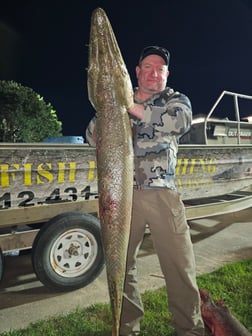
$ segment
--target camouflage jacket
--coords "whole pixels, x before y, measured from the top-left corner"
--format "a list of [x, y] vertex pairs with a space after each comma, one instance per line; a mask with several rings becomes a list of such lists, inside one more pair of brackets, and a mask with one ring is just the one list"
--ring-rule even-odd
[[[132, 117], [134, 151], [135, 185], [146, 188], [165, 187], [175, 190], [175, 171], [177, 160], [178, 142], [180, 137], [189, 130], [192, 118], [191, 104], [189, 99], [183, 94], [176, 92], [171, 88], [167, 88], [160, 93], [154, 95], [144, 102], [134, 101], [144, 105], [145, 108], [143, 120], [138, 120]], [[95, 146], [92, 136], [94, 131], [95, 123], [95, 118], [93, 118], [87, 128], [86, 133], [86, 139], [90, 145]]]

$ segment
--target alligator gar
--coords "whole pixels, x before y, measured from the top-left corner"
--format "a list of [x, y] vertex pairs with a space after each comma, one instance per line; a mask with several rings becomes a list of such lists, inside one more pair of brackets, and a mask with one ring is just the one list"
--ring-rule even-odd
[[115, 336], [119, 335], [120, 318], [122, 306], [122, 301], [126, 264], [127, 251], [130, 229], [133, 186], [133, 152], [131, 128], [127, 108], [133, 105], [133, 91], [131, 81], [110, 23], [105, 13], [100, 7], [92, 12], [89, 47], [88, 84], [88, 97], [96, 111], [96, 148], [98, 179], [99, 205], [99, 213], [101, 224], [101, 230], [105, 259], [109, 293], [113, 320], [112, 335]]
[[218, 300], [215, 304], [213, 301], [208, 291], [204, 289], [200, 289], [201, 303], [201, 309], [202, 317], [205, 323], [211, 332], [215, 336], [252, 336], [252, 335], [245, 327], [245, 326], [240, 323], [240, 321], [233, 316], [226, 305], [225, 306], [222, 299]]

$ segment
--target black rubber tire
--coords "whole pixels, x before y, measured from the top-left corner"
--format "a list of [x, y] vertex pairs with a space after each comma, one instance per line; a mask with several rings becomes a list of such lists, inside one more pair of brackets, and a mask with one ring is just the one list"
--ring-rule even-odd
[[4, 256], [1, 249], [0, 250], [0, 281], [2, 280], [4, 272]]
[[66, 212], [55, 217], [42, 227], [38, 233], [33, 243], [32, 254], [32, 262], [34, 271], [40, 281], [47, 287], [55, 291], [72, 291], [84, 287], [90, 283], [100, 274], [104, 267], [104, 256], [101, 239], [100, 224], [98, 219], [92, 215], [80, 212]]

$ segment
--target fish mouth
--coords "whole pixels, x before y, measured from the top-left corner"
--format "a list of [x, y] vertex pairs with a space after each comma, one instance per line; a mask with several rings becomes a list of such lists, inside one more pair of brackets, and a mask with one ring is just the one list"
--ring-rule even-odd
[[[114, 56], [119, 54], [122, 57], [110, 23], [103, 9], [98, 8], [92, 13], [91, 20], [90, 38], [89, 49], [89, 58], [93, 60], [91, 65], [95, 64], [97, 66], [101, 67], [106, 65], [108, 60], [113, 60], [113, 63], [116, 62], [117, 57]], [[97, 42], [99, 36], [99, 43], [95, 43]], [[108, 71], [111, 70], [109, 67]], [[103, 56], [106, 55], [106, 57]]]
[[[89, 46], [88, 86], [88, 96], [91, 103], [97, 112], [103, 105], [102, 96], [98, 97], [97, 92], [102, 92], [104, 96], [110, 91], [111, 99], [115, 99], [120, 102], [120, 105], [127, 108], [133, 105], [133, 91], [131, 81], [119, 47], [110, 22], [105, 13], [104, 10], [98, 7], [92, 14], [91, 18], [91, 22]], [[113, 94], [107, 87], [113, 87]]]

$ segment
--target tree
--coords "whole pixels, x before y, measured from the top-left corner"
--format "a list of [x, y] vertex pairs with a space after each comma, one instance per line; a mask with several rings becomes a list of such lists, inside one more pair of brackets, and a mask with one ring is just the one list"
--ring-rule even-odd
[[57, 119], [56, 111], [55, 111], [50, 103], [46, 103], [42, 97], [31, 89], [13, 81], [0, 81], [0, 142], [39, 142], [48, 137], [57, 137], [62, 135], [62, 122]]

